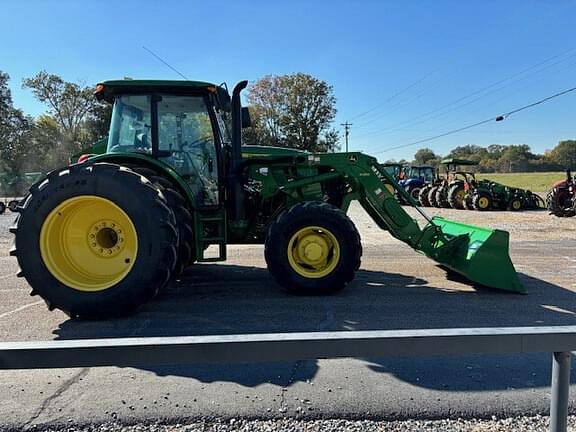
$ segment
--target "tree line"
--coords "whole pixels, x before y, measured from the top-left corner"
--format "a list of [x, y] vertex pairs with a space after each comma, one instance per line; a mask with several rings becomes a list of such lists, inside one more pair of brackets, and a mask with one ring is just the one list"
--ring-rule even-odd
[[[106, 136], [111, 116], [111, 105], [99, 102], [93, 96], [93, 87], [63, 80], [60, 76], [43, 71], [23, 80], [22, 87], [31, 91], [37, 100], [46, 107], [46, 112], [35, 118], [14, 107], [9, 84], [10, 78], [7, 73], [0, 71], [0, 172], [18, 174], [30, 171], [46, 172], [68, 163], [69, 157], [85, 150], [98, 140]], [[247, 99], [252, 119], [252, 126], [242, 131], [245, 144], [295, 148], [315, 152], [328, 152], [339, 150], [339, 133], [332, 127], [337, 111], [333, 88], [325, 82], [303, 72], [278, 76], [266, 76], [252, 83], [247, 90]], [[454, 148], [445, 156], [479, 161], [478, 171], [487, 172], [555, 171], [567, 168], [576, 169], [576, 140], [564, 140], [551, 150], [541, 155], [533, 153], [528, 145], [492, 145], [485, 147], [474, 145], [465, 145]], [[437, 165], [443, 157], [429, 148], [422, 148], [416, 152], [412, 163]]]
[[35, 118], [14, 107], [9, 84], [10, 78], [7, 73], [0, 71], [0, 173], [19, 174], [31, 171], [46, 172], [60, 166], [66, 165], [70, 156], [81, 151], [106, 135], [111, 112], [111, 107], [96, 100], [93, 96], [93, 88], [65, 81], [59, 76], [42, 71], [34, 76], [23, 80], [22, 87], [31, 90], [37, 100], [45, 105], [47, 109], [45, 113]]

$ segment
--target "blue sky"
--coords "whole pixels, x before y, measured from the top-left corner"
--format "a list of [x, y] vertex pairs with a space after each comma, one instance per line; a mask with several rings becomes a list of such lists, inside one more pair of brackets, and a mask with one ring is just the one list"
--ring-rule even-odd
[[411, 158], [418, 148], [426, 146], [443, 155], [459, 144], [529, 144], [536, 153], [552, 148], [561, 139], [576, 139], [576, 91], [497, 123], [492, 123], [424, 144], [386, 151], [392, 147], [401, 146], [504, 113], [576, 85], [576, 38], [573, 30], [576, 19], [576, 1], [513, 0], [503, 1], [253, 1], [79, 1], [63, 0], [45, 1], [9, 0], [2, 2], [0, 34], [0, 69], [10, 74], [15, 105], [36, 116], [46, 109], [26, 90], [21, 89], [21, 81], [43, 69], [69, 80], [93, 85], [99, 81], [127, 76], [134, 78], [179, 79], [177, 75], [143, 49], [145, 45], [190, 78], [232, 84], [241, 79], [255, 80], [265, 75], [306, 72], [333, 85], [339, 111], [334, 125], [351, 120], [350, 149], [376, 154], [381, 160]]

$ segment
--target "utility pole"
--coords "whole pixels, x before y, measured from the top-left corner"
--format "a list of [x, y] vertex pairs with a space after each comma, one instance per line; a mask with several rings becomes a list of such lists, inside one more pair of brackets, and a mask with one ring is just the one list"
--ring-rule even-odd
[[345, 130], [345, 138], [346, 152], [348, 152], [349, 133], [350, 128], [352, 125], [351, 123], [345, 122], [346, 123], [342, 123], [341, 126], [344, 126]]

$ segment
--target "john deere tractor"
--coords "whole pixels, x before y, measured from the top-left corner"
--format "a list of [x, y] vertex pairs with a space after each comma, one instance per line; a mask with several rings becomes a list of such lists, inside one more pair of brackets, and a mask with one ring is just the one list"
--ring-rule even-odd
[[430, 217], [417, 207], [425, 223], [420, 225], [396, 202], [394, 191], [416, 208], [416, 202], [374, 158], [360, 153], [311, 153], [285, 148], [242, 146], [241, 129], [249, 123], [246, 109], [241, 108], [240, 95], [248, 81], [238, 83], [230, 96], [226, 88], [203, 82], [126, 80], [97, 84], [95, 97], [114, 104], [107, 146], [100, 155], [96, 149], [78, 163], [53, 171], [33, 185], [18, 209], [19, 215], [11, 231], [16, 235], [13, 251], [21, 268], [18, 275], [26, 278], [34, 294], [43, 298], [50, 309], [59, 308], [74, 317], [95, 318], [126, 314], [151, 299], [194, 262], [224, 261], [229, 244], [264, 244], [264, 254], [270, 273], [288, 292], [303, 295], [323, 295], [340, 291], [352, 280], [360, 265], [362, 250], [359, 233], [346, 213], [352, 200], [357, 200], [379, 227], [451, 271], [458, 272], [477, 284], [517, 292], [524, 292], [508, 255], [508, 233]]
[[443, 159], [440, 163], [445, 167], [445, 175], [443, 181], [439, 184], [431, 188], [428, 193], [428, 200], [432, 206], [437, 207], [465, 209], [465, 194], [468, 187], [476, 182], [474, 173], [470, 171], [463, 171], [461, 167], [478, 165], [478, 162], [469, 160], [452, 158]]
[[467, 188], [465, 199], [468, 207], [471, 203], [473, 208], [480, 211], [493, 210], [508, 210], [512, 211], [546, 209], [546, 204], [540, 196], [528, 190], [510, 187], [499, 183], [484, 179], [473, 184], [473, 187]]

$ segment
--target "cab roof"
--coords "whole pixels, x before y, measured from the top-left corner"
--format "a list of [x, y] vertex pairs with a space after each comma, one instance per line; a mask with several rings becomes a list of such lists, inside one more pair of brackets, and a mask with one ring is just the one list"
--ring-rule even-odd
[[200, 81], [168, 80], [138, 80], [127, 79], [123, 80], [109, 80], [97, 84], [95, 94], [98, 99], [112, 100], [116, 94], [137, 93], [168, 92], [173, 93], [189, 93], [209, 91], [216, 92], [217, 88], [216, 84]]
[[478, 165], [479, 163], [478, 161], [474, 161], [470, 160], [453, 158], [446, 158], [440, 161], [440, 163], [445, 165], [452, 164], [466, 166]]

